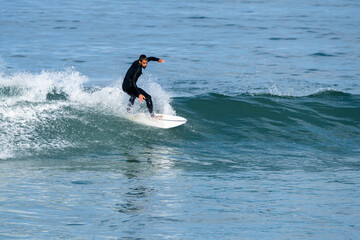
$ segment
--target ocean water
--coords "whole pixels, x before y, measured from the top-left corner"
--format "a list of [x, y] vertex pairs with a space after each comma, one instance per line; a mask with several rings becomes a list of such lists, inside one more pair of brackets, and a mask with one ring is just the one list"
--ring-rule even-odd
[[[359, 239], [360, 228], [360, 2], [347, 0], [259, 1], [103, 1], [0, 1], [0, 239]], [[156, 112], [179, 115], [189, 119], [185, 125], [169, 130], [158, 129], [137, 124], [124, 118], [128, 97], [121, 89], [122, 80], [129, 66], [141, 54], [163, 58], [165, 63], [150, 62], [137, 84], [152, 95]], [[146, 112], [146, 106], [136, 101], [134, 112]]]

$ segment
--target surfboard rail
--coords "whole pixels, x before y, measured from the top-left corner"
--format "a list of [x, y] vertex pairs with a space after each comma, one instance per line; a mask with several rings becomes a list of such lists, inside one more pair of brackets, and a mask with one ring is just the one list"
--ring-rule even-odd
[[135, 114], [126, 114], [126, 118], [132, 121], [143, 125], [160, 128], [167, 129], [177, 127], [186, 123], [187, 119], [184, 118], [179, 116], [163, 114], [155, 114], [155, 117], [153, 118], [150, 117], [149, 114], [141, 113], [137, 113]]

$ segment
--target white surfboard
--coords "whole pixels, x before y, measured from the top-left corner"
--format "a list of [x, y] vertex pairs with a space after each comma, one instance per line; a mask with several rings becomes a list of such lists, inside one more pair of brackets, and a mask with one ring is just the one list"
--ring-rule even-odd
[[187, 119], [183, 118], [183, 117], [171, 115], [161, 114], [155, 114], [155, 118], [150, 117], [148, 113], [138, 113], [136, 114], [126, 114], [126, 118], [127, 118], [132, 121], [145, 125], [153, 127], [167, 129], [176, 127], [186, 123]]

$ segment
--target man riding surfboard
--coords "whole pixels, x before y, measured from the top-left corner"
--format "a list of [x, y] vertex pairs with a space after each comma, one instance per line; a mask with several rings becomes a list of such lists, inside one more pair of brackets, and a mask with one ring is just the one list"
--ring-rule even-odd
[[155, 117], [155, 115], [153, 111], [153, 104], [150, 95], [136, 85], [138, 79], [141, 75], [142, 73], [142, 69], [145, 69], [149, 61], [156, 61], [160, 63], [161, 63], [165, 62], [163, 61], [165, 60], [154, 57], [146, 57], [146, 55], [140, 55], [139, 59], [133, 62], [131, 66], [128, 70], [125, 76], [122, 86], [123, 91], [127, 93], [130, 97], [128, 106], [127, 111], [130, 112], [136, 98], [139, 98], [140, 102], [146, 101], [147, 107], [150, 113], [151, 117]]

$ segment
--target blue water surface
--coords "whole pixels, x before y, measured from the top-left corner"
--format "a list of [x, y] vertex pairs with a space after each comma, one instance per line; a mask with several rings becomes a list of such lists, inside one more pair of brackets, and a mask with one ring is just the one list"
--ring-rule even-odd
[[[360, 233], [360, 27], [360, 2], [347, 0], [277, 1], [238, 1], [234, 0], [168, 1], [67, 1], [0, 1], [0, 239], [357, 239]], [[175, 129], [163, 130], [137, 124], [123, 118], [129, 97], [121, 90], [121, 82], [130, 65], [141, 54], [163, 58], [165, 63], [150, 62], [138, 84], [152, 95], [156, 112], [181, 115], [189, 120], [186, 124]], [[146, 112], [146, 107], [136, 102], [133, 110]]]

